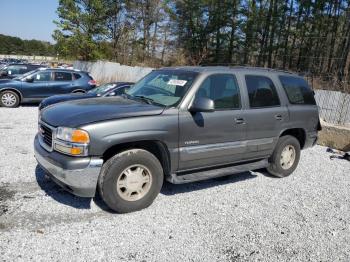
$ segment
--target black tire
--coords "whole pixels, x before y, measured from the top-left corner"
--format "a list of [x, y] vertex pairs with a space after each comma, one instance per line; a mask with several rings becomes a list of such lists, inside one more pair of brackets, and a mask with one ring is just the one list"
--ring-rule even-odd
[[[105, 162], [102, 168], [98, 182], [99, 194], [108, 207], [118, 213], [127, 213], [143, 209], [151, 205], [159, 193], [163, 184], [163, 169], [158, 159], [148, 151], [140, 149], [132, 149], [120, 153], [114, 156]], [[125, 200], [120, 194], [122, 194], [117, 188], [117, 183], [125, 170], [134, 165], [139, 165], [148, 169], [151, 177], [151, 182], [149, 186], [148, 191], [142, 198], [132, 201]]]
[[[272, 175], [281, 178], [286, 177], [293, 173], [297, 166], [299, 162], [300, 156], [300, 143], [295, 137], [288, 135], [279, 138], [278, 142], [272, 155], [269, 159], [269, 163], [270, 163], [269, 167], [267, 167], [267, 171]], [[294, 150], [294, 154], [295, 154], [294, 160], [290, 167], [288, 166], [283, 167], [281, 163], [281, 156], [282, 152], [285, 148], [290, 146], [295, 149]]]
[[[6, 90], [0, 93], [0, 104], [2, 107], [13, 108], [18, 107], [20, 103], [20, 99], [19, 95], [15, 92], [10, 90]], [[10, 97], [14, 99], [10, 101], [12, 102], [6, 102], [5, 97]]]

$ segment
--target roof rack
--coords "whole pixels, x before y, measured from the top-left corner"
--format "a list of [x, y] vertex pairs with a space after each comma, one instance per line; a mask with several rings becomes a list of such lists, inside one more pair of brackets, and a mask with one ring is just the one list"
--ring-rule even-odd
[[289, 70], [275, 68], [261, 67], [245, 65], [239, 65], [232, 63], [212, 63], [210, 64], [200, 64], [201, 67], [210, 66], [226, 66], [230, 68], [237, 69], [255, 69], [268, 71], [275, 72], [281, 72], [289, 74], [298, 74], [298, 73], [287, 71]]

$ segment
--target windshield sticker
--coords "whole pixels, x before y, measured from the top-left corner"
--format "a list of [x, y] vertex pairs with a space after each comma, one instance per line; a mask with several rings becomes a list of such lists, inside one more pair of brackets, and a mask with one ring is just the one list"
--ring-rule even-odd
[[185, 80], [172, 79], [170, 80], [169, 80], [167, 84], [170, 85], [183, 86], [188, 82]]

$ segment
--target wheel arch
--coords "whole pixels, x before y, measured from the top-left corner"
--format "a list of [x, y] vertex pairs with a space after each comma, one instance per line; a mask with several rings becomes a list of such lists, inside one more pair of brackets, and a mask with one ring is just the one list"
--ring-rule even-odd
[[300, 144], [300, 148], [303, 149], [305, 145], [306, 139], [306, 133], [305, 129], [301, 128], [291, 128], [283, 131], [280, 135], [280, 137], [288, 135], [295, 137], [299, 142]]
[[5, 87], [0, 89], [0, 93], [4, 92], [5, 91], [11, 91], [15, 92], [19, 97], [20, 99], [19, 103], [20, 102], [23, 100], [23, 96], [22, 94], [18, 89], [10, 87]]
[[113, 156], [123, 151], [131, 149], [142, 149], [147, 151], [153, 154], [160, 162], [163, 168], [164, 176], [170, 175], [171, 171], [171, 166], [170, 153], [165, 143], [161, 141], [157, 140], [140, 140], [142, 141], [137, 141], [121, 143], [116, 144], [108, 148], [103, 154], [103, 158], [104, 162], [105, 162]]
[[86, 90], [78, 88], [79, 89], [75, 89], [71, 92], [74, 93], [86, 93]]

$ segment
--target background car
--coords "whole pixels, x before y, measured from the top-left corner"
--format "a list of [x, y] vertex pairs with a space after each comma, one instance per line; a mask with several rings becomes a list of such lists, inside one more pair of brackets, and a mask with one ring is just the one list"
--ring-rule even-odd
[[26, 73], [34, 70], [40, 68], [44, 67], [43, 65], [33, 64], [25, 64], [19, 63], [21, 64], [8, 64], [1, 67], [0, 72], [0, 79], [12, 79], [20, 76]]
[[59, 95], [55, 95], [45, 99], [41, 102], [39, 106], [39, 110], [41, 110], [45, 108], [50, 105], [62, 102], [81, 99], [86, 99], [96, 97], [119, 96], [125, 93], [134, 83], [128, 82], [112, 82], [114, 83], [109, 83], [101, 85], [91, 90], [84, 94], [73, 94]]
[[96, 81], [92, 78], [88, 72], [76, 70], [60, 69], [41, 69], [43, 68], [26, 73], [20, 77], [8, 80], [0, 80], [0, 105], [4, 107], [17, 107], [20, 103], [31, 102], [39, 102], [50, 96], [61, 94], [74, 93], [86, 93], [91, 89], [96, 87]]

